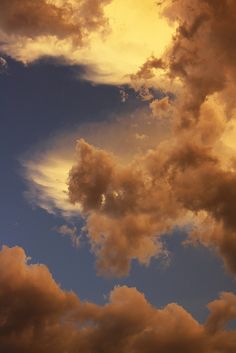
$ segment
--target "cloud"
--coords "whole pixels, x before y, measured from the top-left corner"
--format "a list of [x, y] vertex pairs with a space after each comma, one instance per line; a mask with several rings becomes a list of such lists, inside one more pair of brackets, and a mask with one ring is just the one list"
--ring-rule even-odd
[[220, 299], [214, 301], [209, 304], [208, 305], [208, 309], [210, 310], [210, 314], [207, 320], [206, 325], [207, 330], [213, 333], [214, 333], [218, 332], [224, 328], [229, 321], [234, 319], [235, 318], [236, 310], [236, 298], [234, 294], [230, 293], [222, 293]]
[[3, 33], [10, 36], [14, 36], [19, 38], [25, 38], [34, 39], [41, 36], [53, 35], [57, 38], [62, 38], [71, 37], [76, 40], [77, 45], [81, 45], [90, 31], [98, 30], [107, 25], [107, 21], [103, 13], [103, 6], [109, 3], [109, 0], [97, 1], [90, 1], [88, 0], [77, 3], [73, 1], [52, 1], [40, 0], [36, 2], [32, 2], [28, 0], [24, 0], [20, 2], [16, 0], [11, 1], [1, 0], [0, 4], [1, 8], [1, 13], [0, 18], [1, 24], [0, 28]]
[[[164, 87], [169, 85], [165, 81], [176, 81], [178, 89], [176, 116], [179, 120], [179, 125], [186, 128], [195, 122], [200, 112], [201, 106], [207, 98], [217, 92], [220, 92], [224, 97], [225, 102], [233, 104], [232, 101], [235, 90], [235, 61], [236, 50], [234, 40], [234, 34], [236, 33], [235, 16], [235, 1], [193, 0], [190, 2], [186, 0], [178, 0], [176, 1], [166, 1], [163, 7], [163, 15], [167, 17], [172, 22], [178, 23], [176, 33], [173, 39], [172, 43], [161, 58], [157, 57], [152, 60], [149, 57], [134, 77], [136, 81], [135, 85], [144, 85], [149, 89], [153, 84], [157, 84], [161, 77], [161, 71], [165, 78], [164, 81]], [[161, 63], [159, 66], [155, 63]], [[228, 94], [228, 98], [224, 92]]]
[[70, 227], [67, 225], [62, 225], [56, 229], [57, 232], [63, 236], [68, 236], [70, 239], [74, 247], [78, 248], [80, 245], [80, 239], [77, 234], [77, 228], [75, 227]]
[[3, 73], [5, 73], [7, 71], [8, 65], [6, 60], [2, 57], [0, 57], [0, 74]]
[[168, 305], [161, 309], [156, 308], [149, 304], [142, 293], [133, 288], [123, 287], [116, 287], [110, 294], [108, 303], [102, 306], [87, 302], [82, 302], [74, 292], [63, 291], [53, 279], [46, 266], [29, 264], [23, 249], [18, 247], [13, 248], [3, 247], [0, 253], [0, 266], [2, 270], [0, 274], [1, 295], [0, 308], [0, 321], [1, 333], [0, 337], [1, 351], [5, 353], [28, 353], [32, 352], [44, 353], [63, 352], [74, 353], [79, 351], [88, 352], [127, 352], [167, 353], [180, 350], [184, 353], [213, 353], [218, 352], [231, 353], [236, 349], [235, 338], [236, 334], [234, 330], [228, 331], [224, 328], [228, 321], [236, 317], [235, 307], [236, 303], [235, 295], [231, 293], [223, 293], [219, 299], [209, 304], [210, 314], [205, 324], [200, 324], [182, 307], [173, 303]]
[[170, 115], [170, 111], [169, 112], [170, 106], [169, 98], [167, 97], [165, 97], [161, 99], [156, 99], [151, 102], [150, 105], [151, 110], [154, 117], [159, 117], [163, 116], [163, 113], [169, 113], [168, 115]]
[[76, 215], [78, 216], [80, 211], [80, 205], [73, 206], [68, 200], [67, 189], [68, 170], [73, 166], [73, 159], [67, 156], [63, 158], [59, 152], [45, 157], [45, 155], [35, 156], [33, 160], [26, 160], [22, 161], [26, 180], [28, 181], [28, 187], [25, 196], [32, 205], [36, 205], [44, 209], [49, 213], [54, 214], [59, 209], [65, 217]]
[[[128, 273], [132, 259], [136, 258], [140, 263], [148, 264], [151, 258], [165, 253], [161, 239], [167, 233], [173, 231], [176, 226], [180, 227], [191, 225], [194, 230], [189, 235], [190, 239], [198, 237], [203, 244], [215, 248], [222, 255], [228, 269], [235, 273], [235, 246], [234, 235], [236, 230], [234, 201], [235, 197], [236, 174], [235, 167], [229, 158], [218, 153], [223, 148], [218, 146], [218, 140], [222, 132], [221, 128], [226, 124], [225, 115], [209, 100], [202, 107], [198, 122], [194, 130], [180, 131], [175, 136], [161, 142], [156, 149], [149, 150], [146, 154], [137, 157], [129, 163], [124, 165], [109, 153], [94, 147], [81, 140], [77, 145], [77, 162], [71, 170], [69, 176], [69, 196], [71, 203], [80, 205], [82, 216], [86, 219], [88, 235], [93, 249], [98, 258], [98, 268], [100, 273], [112, 272], [116, 275], [123, 275]], [[200, 226], [203, 215], [213, 224], [222, 229], [222, 236], [202, 237], [198, 234], [205, 233], [204, 227]], [[207, 124], [210, 129], [206, 129]]]
[[166, 181], [161, 179], [157, 181], [151, 170], [151, 160], [145, 168], [145, 163], [138, 159], [130, 164], [123, 166], [118, 163], [113, 156], [104, 151], [87, 144], [84, 140], [80, 140], [77, 145], [78, 162], [72, 168], [69, 175], [69, 199], [73, 204], [80, 203], [82, 214], [86, 219], [88, 234], [92, 247], [99, 258], [98, 263], [99, 272], [107, 274], [124, 275], [129, 271], [131, 259], [137, 258], [140, 263], [148, 264], [151, 257], [156, 256], [163, 253], [163, 249], [158, 237], [183, 221], [183, 213]]
[[[16, 0], [11, 1], [1, 0], [0, 5], [2, 10], [0, 16], [0, 32], [1, 50], [15, 59], [27, 64], [46, 56], [62, 60], [70, 65], [81, 65], [85, 67], [84, 78], [97, 83], [120, 84], [129, 82], [129, 74], [136, 71], [146, 58], [154, 54], [158, 55], [162, 53], [170, 40], [173, 30], [165, 19], [161, 18], [154, 0], [141, 1], [143, 0], [85, 0], [81, 1], [69, 0], [42, 0], [35, 2], [25, 0], [20, 2]], [[154, 32], [161, 33], [158, 39], [158, 44], [154, 50], [152, 36]]]
[[172, 84], [175, 99], [169, 102], [170, 110], [168, 114], [172, 121], [174, 138], [167, 140], [163, 150], [159, 148], [152, 152], [151, 167], [155, 174], [151, 177], [159, 181], [164, 180], [169, 184], [169, 192], [183, 211], [190, 213], [194, 227], [194, 231], [190, 233], [190, 239], [196, 239], [206, 246], [215, 248], [223, 258], [227, 268], [234, 273], [236, 272], [235, 257], [235, 207], [234, 203], [236, 179], [234, 150], [230, 153], [226, 146], [230, 144], [234, 149], [234, 143], [228, 141], [225, 131], [229, 132], [235, 118], [235, 66], [236, 48], [234, 38], [236, 32], [235, 1], [192, 0], [194, 1], [177, 0], [173, 2], [167, 0], [163, 5], [163, 13], [172, 22], [177, 20], [178, 24], [172, 44], [161, 58], [157, 57], [149, 58], [132, 77], [134, 89], [140, 90], [142, 96], [146, 92], [145, 97], [151, 101], [150, 106], [152, 110], [160, 103], [148, 94], [154, 87], [162, 87], [166, 94]]
[[[233, 40], [233, 36], [236, 31], [235, 20], [235, 2], [233, 1], [198, 1], [192, 1], [189, 9], [186, 1], [178, 1], [169, 8], [169, 16], [180, 16], [181, 22], [174, 45], [170, 52], [171, 58], [169, 64], [170, 74], [183, 80], [185, 87], [184, 92], [186, 96], [181, 102], [182, 124], [189, 124], [197, 118], [201, 105], [207, 97], [217, 92], [222, 92], [228, 84], [228, 79], [233, 79], [235, 72], [235, 66], [232, 60], [235, 55], [235, 45]], [[224, 97], [225, 102], [229, 101], [228, 97]]]
[[[200, 220], [191, 236], [208, 246], [216, 248], [223, 258], [228, 269], [235, 273], [235, 223], [234, 219], [235, 207], [233, 199], [235, 192], [236, 176], [234, 162], [226, 149], [222, 148], [222, 137], [235, 117], [235, 105], [234, 98], [236, 85], [235, 66], [236, 48], [233, 38], [236, 32], [236, 5], [234, 1], [192, 0], [191, 2], [183, 0], [173, 2], [165, 8], [164, 13], [172, 20], [179, 19], [179, 25], [172, 46], [166, 54], [165, 67], [170, 78], [180, 81], [182, 88], [174, 104], [174, 123], [177, 128], [176, 133], [180, 154], [186, 158], [186, 151], [194, 140], [202, 151], [198, 157], [190, 153], [183, 166], [183, 171], [178, 171], [175, 176], [173, 185], [178, 199], [185, 207], [197, 214], [201, 214]], [[199, 160], [199, 164], [193, 165], [194, 159], [203, 157], [207, 160]], [[208, 101], [212, 102], [209, 110]], [[227, 145], [227, 138], [223, 138], [226, 145]], [[208, 152], [204, 151], [205, 147], [209, 148]], [[205, 211], [205, 217], [200, 213]], [[198, 133], [200, 138], [196, 140]], [[188, 147], [185, 142], [187, 138]], [[201, 217], [205, 218], [203, 223]]]

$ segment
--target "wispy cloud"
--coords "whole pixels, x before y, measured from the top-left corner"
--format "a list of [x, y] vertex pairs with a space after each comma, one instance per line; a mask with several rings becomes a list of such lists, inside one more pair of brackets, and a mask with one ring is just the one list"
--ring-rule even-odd
[[78, 233], [77, 228], [75, 227], [71, 227], [65, 224], [55, 229], [57, 232], [63, 236], [65, 236], [69, 237], [74, 247], [78, 248], [80, 245], [80, 239], [77, 233]]

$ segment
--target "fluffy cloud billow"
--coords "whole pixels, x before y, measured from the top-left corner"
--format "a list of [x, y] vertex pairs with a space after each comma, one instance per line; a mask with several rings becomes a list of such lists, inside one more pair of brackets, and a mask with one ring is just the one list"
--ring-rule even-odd
[[[142, 263], [148, 263], [151, 257], [156, 256], [164, 250], [160, 242], [160, 237], [175, 226], [193, 225], [189, 235], [189, 242], [200, 243], [214, 249], [222, 256], [226, 266], [231, 272], [236, 273], [235, 191], [236, 187], [235, 150], [227, 150], [227, 139], [224, 134], [235, 117], [236, 108], [234, 98], [236, 89], [235, 80], [235, 59], [236, 48], [234, 38], [236, 27], [235, 15], [236, 10], [234, 1], [212, 1], [198, 0], [190, 1], [165, 2], [163, 13], [171, 21], [179, 22], [172, 44], [161, 59], [151, 57], [140, 68], [136, 75], [131, 75], [131, 82], [141, 95], [145, 92], [145, 99], [150, 100], [150, 107], [155, 115], [161, 117], [161, 110], [166, 110], [172, 127], [173, 134], [151, 151], [136, 159], [128, 166], [122, 168], [107, 154], [81, 142], [78, 149], [78, 164], [70, 171], [69, 184], [69, 197], [72, 202], [81, 204], [88, 223], [88, 233], [95, 251], [102, 260], [98, 261], [99, 266], [113, 268], [119, 272], [127, 273], [131, 259], [136, 258]], [[166, 97], [155, 101], [149, 93], [162, 73], [167, 83], [171, 81], [176, 82], [173, 99]]]
[[62, 290], [54, 280], [46, 266], [29, 264], [23, 249], [18, 247], [13, 248], [3, 247], [0, 253], [0, 265], [2, 270], [0, 274], [0, 344], [2, 353], [49, 353], [104, 352], [125, 352], [170, 353], [174, 351], [180, 351], [184, 353], [216, 353], [232, 353], [236, 348], [236, 331], [224, 329], [228, 322], [236, 317], [236, 296], [231, 293], [222, 293], [219, 299], [212, 302], [208, 305], [210, 312], [205, 324], [200, 324], [182, 307], [174, 303], [168, 305], [161, 309], [155, 308], [145, 299], [144, 295], [134, 288], [122, 287], [116, 287], [110, 294], [108, 303], [103, 306], [81, 301], [76, 294]]

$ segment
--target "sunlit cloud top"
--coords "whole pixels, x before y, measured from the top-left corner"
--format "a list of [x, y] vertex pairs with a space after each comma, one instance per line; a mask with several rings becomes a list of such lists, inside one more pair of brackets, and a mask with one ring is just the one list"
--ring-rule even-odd
[[[107, 1], [102, 1], [100, 8], [104, 3], [103, 14], [101, 9], [94, 14], [99, 18], [92, 29], [85, 17], [83, 27], [87, 28], [86, 34], [84, 29], [80, 35], [81, 28], [74, 24], [74, 17], [71, 25], [68, 29], [69, 23], [65, 28], [65, 22], [61, 23], [49, 13], [51, 17], [44, 19], [45, 24], [43, 32], [39, 26], [34, 28], [35, 34], [29, 35], [30, 27], [27, 32], [25, 27], [23, 33], [22, 31], [11, 33], [9, 26], [5, 26], [0, 32], [1, 48], [5, 53], [22, 62], [27, 64], [46, 56], [51, 56], [55, 58], [61, 58], [71, 65], [81, 65], [85, 66], [85, 71], [84, 78], [97, 83], [120, 84], [128, 83], [130, 74], [135, 73], [147, 58], [153, 55], [160, 56], [164, 51], [170, 42], [175, 29], [169, 25], [166, 19], [162, 18], [160, 14], [160, 10], [155, 1], [151, 0], [115, 0], [111, 2]], [[70, 13], [67, 9], [63, 1], [51, 1], [50, 4], [57, 4], [60, 9], [64, 9], [65, 14], [70, 20]], [[78, 16], [82, 10], [77, 8], [76, 2], [71, 1], [71, 5], [74, 12], [78, 11]], [[41, 10], [43, 15], [49, 5], [45, 6]], [[50, 25], [50, 19], [56, 23]], [[97, 29], [103, 26], [103, 31]], [[103, 22], [100, 19], [102, 16]]]

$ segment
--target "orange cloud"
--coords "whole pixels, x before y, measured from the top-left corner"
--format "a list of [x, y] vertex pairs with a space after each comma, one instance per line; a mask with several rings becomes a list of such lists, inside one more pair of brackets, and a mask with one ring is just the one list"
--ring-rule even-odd
[[236, 318], [236, 302], [235, 295], [231, 293], [223, 293], [219, 299], [209, 304], [210, 314], [205, 324], [201, 325], [182, 307], [172, 303], [161, 309], [156, 308], [149, 304], [142, 293], [138, 292], [135, 288], [117, 287], [110, 293], [109, 302], [103, 306], [87, 302], [83, 302], [72, 292], [63, 291], [55, 282], [46, 266], [27, 264], [28, 260], [23, 250], [18, 247], [13, 248], [3, 247], [0, 253], [0, 283], [1, 287], [0, 298], [0, 324], [1, 330], [0, 341], [2, 353], [29, 353], [33, 352], [44, 353], [62, 352], [74, 353], [80, 351], [85, 352], [127, 352], [167, 353], [181, 350], [182, 353], [213, 353], [217, 352], [232, 353], [236, 348], [235, 338], [236, 334], [235, 330], [228, 331], [224, 328], [228, 321]]
[[82, 213], [87, 221], [88, 234], [93, 248], [99, 258], [98, 265], [101, 272], [119, 275], [127, 274], [132, 259], [137, 258], [141, 263], [148, 264], [151, 257], [161, 254], [163, 250], [158, 237], [169, 230], [182, 220], [183, 214], [166, 180], [156, 180], [148, 168], [139, 160], [125, 166], [120, 165], [114, 158], [106, 152], [95, 148], [88, 144], [84, 140], [80, 140], [77, 146], [78, 160], [69, 173], [69, 199], [74, 204], [79, 203], [82, 209]]
[[[204, 119], [207, 118], [203, 109], [200, 120], [196, 126], [194, 135], [190, 132], [178, 133], [178, 137], [163, 142], [155, 149], [151, 150], [145, 155], [138, 157], [130, 164], [122, 165], [111, 154], [87, 144], [84, 140], [80, 140], [77, 146], [77, 162], [69, 173], [69, 184], [68, 193], [71, 203], [80, 205], [82, 214], [86, 220], [88, 234], [92, 247], [98, 258], [98, 267], [100, 272], [113, 272], [117, 275], [122, 275], [127, 273], [130, 267], [130, 263], [135, 257], [141, 263], [148, 264], [151, 257], [162, 254], [164, 250], [161, 242], [161, 236], [173, 230], [175, 226], [182, 226], [190, 223], [196, 228], [204, 212], [209, 220], [222, 229], [221, 237], [217, 236], [208, 237], [203, 244], [215, 247], [223, 257], [227, 266], [232, 272], [236, 272], [235, 261], [234, 235], [236, 230], [234, 201], [235, 197], [236, 173], [235, 168], [230, 161], [228, 165], [221, 159], [213, 142], [218, 140], [219, 132], [216, 126], [206, 136]], [[198, 231], [193, 231], [196, 240]], [[192, 232], [190, 238], [194, 237]]]
[[163, 116], [163, 113], [168, 113], [165, 115], [170, 115], [170, 110], [169, 112], [170, 106], [169, 98], [167, 97], [163, 97], [165, 98], [153, 100], [150, 104], [150, 107], [152, 111], [153, 116], [155, 117], [159, 117]]

